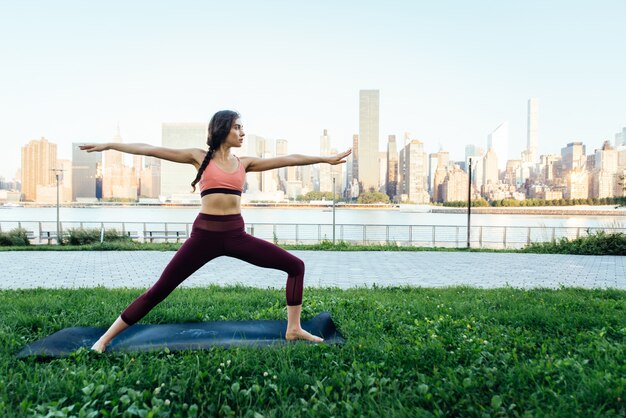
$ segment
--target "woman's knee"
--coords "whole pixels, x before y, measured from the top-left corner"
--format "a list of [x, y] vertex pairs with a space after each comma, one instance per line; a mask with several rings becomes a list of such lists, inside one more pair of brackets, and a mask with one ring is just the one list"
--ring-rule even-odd
[[305, 265], [303, 261], [299, 258], [294, 256], [294, 260], [293, 260], [291, 269], [290, 276], [303, 277], [305, 272]]

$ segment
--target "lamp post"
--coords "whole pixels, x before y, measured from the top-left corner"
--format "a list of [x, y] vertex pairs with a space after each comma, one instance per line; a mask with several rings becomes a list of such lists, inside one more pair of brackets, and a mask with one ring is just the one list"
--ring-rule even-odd
[[470, 233], [471, 221], [470, 223], [471, 217], [471, 197], [472, 175], [472, 160], [470, 156], [469, 161], [469, 168], [468, 172], [469, 176], [468, 183], [468, 207], [467, 230], [467, 247], [469, 250], [470, 246]]
[[54, 171], [56, 179], [56, 190], [57, 194], [56, 199], [56, 237], [57, 245], [61, 245], [62, 242], [60, 228], [59, 202], [60, 201], [59, 192], [59, 182], [61, 174], [64, 170], [56, 168], [55, 169], [51, 169], [51, 171]]
[[332, 205], [333, 212], [332, 210], [333, 216], [333, 245], [335, 245], [335, 178], [333, 175], [333, 207]]

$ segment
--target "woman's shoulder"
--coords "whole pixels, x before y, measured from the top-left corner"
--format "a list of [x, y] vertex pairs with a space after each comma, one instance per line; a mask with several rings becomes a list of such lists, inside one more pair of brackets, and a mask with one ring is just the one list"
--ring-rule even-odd
[[235, 156], [246, 170], [251, 162], [254, 160], [259, 159], [255, 157], [244, 156], [240, 156], [242, 157]]

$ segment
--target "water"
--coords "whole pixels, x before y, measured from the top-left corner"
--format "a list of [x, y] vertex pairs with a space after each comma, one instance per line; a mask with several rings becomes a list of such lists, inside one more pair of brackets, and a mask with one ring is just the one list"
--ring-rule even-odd
[[[192, 223], [198, 212], [198, 208], [182, 207], [94, 207], [92, 208], [60, 208], [60, 218], [62, 222], [76, 221], [81, 222], [169, 222]], [[626, 227], [626, 216], [617, 214], [613, 216], [571, 215], [520, 215], [472, 214], [472, 226], [590, 227]], [[366, 210], [340, 208], [335, 211], [335, 224], [405, 225], [443, 225], [464, 226], [467, 222], [467, 214], [450, 214], [403, 212], [396, 209]], [[243, 208], [242, 213], [247, 223], [306, 224], [332, 224], [332, 210], [321, 208]], [[0, 222], [35, 221], [56, 222], [56, 208], [18, 208], [0, 208]]]

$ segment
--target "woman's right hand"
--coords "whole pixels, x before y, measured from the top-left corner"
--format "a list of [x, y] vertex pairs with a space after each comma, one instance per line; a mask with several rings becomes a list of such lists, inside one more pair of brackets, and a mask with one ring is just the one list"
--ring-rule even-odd
[[79, 148], [84, 151], [91, 152], [99, 152], [104, 151], [108, 149], [108, 144], [83, 144], [85, 145], [80, 145]]

